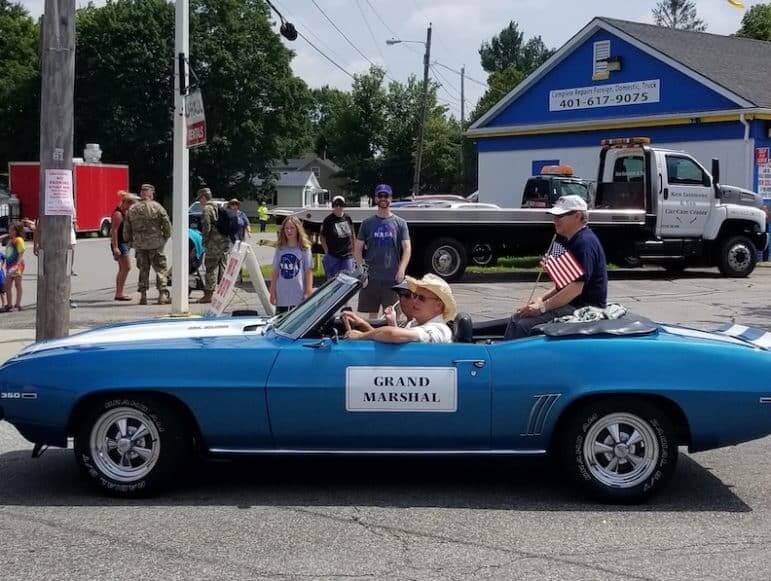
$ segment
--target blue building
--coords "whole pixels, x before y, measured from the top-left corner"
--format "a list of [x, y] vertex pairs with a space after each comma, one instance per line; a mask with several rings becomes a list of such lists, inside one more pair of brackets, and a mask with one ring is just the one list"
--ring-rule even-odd
[[525, 181], [545, 165], [572, 164], [578, 176], [596, 180], [601, 138], [650, 136], [654, 145], [688, 151], [708, 169], [712, 158], [721, 159], [721, 182], [752, 189], [771, 199], [771, 165], [769, 155], [771, 120], [771, 43], [712, 34], [690, 32], [606, 18], [595, 18], [545, 63], [471, 126], [467, 134], [478, 142], [480, 201], [497, 203], [503, 206], [519, 206]]

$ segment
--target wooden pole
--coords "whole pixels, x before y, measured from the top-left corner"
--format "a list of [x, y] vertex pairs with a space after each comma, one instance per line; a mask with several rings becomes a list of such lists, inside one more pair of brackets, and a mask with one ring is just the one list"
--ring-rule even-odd
[[415, 168], [413, 182], [413, 196], [418, 196], [420, 192], [420, 180], [425, 127], [428, 105], [428, 93], [430, 54], [432, 31], [431, 25], [428, 26], [425, 47], [424, 62], [423, 93], [421, 111], [421, 116], [418, 128], [418, 139], [416, 153]]
[[41, 92], [40, 147], [40, 181], [38, 235], [39, 244], [36, 331], [36, 340], [65, 336], [69, 334], [70, 314], [69, 308], [70, 290], [70, 271], [68, 264], [72, 223], [72, 215], [46, 215], [46, 175], [49, 170], [64, 170], [72, 173], [74, 105], [75, 25], [75, 0], [45, 0], [42, 34], [41, 53], [42, 75]]

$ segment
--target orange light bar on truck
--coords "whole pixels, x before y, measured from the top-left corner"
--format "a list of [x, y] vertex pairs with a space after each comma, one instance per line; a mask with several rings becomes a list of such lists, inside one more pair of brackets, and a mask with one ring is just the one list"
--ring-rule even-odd
[[541, 175], [551, 175], [574, 176], [574, 170], [572, 166], [568, 165], [550, 165], [544, 166], [541, 170]]
[[601, 146], [605, 147], [618, 146], [626, 146], [647, 145], [651, 143], [651, 139], [647, 137], [635, 137], [631, 138], [621, 138], [605, 139], [601, 140]]

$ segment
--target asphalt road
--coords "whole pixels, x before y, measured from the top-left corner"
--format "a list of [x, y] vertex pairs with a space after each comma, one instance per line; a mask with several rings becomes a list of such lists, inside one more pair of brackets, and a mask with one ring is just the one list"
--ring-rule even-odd
[[[197, 466], [181, 488], [158, 498], [126, 502], [96, 495], [80, 478], [70, 450], [50, 450], [37, 461], [29, 458], [31, 447], [10, 425], [0, 422], [0, 574], [3, 579], [339, 579], [709, 579], [771, 579], [771, 438], [715, 451], [690, 455], [683, 453], [672, 485], [647, 506], [622, 508], [597, 505], [582, 499], [544, 460], [354, 459], [295, 458], [242, 461], [210, 461]], [[730, 319], [771, 329], [771, 268], [762, 268], [747, 280], [722, 279], [709, 270], [674, 279], [658, 271], [626, 271], [612, 274], [610, 297], [654, 319], [691, 323], [706, 328]], [[109, 299], [112, 266], [103, 240], [81, 242], [75, 293], [82, 307], [71, 312], [81, 326], [102, 321], [164, 314], [168, 307], [117, 307]], [[533, 276], [527, 275], [471, 280], [454, 286], [460, 305], [476, 318], [500, 317], [529, 295]], [[34, 310], [0, 317], [2, 335], [29, 333]], [[243, 290], [246, 303], [254, 298]]]

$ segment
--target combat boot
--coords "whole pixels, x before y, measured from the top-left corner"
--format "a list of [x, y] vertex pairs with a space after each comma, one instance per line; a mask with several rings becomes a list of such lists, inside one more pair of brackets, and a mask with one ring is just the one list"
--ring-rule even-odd
[[147, 301], [146, 291], [140, 291], [140, 296], [139, 305], [146, 305], [148, 304]]
[[213, 292], [209, 291], [205, 291], [203, 297], [199, 299], [198, 303], [201, 304], [211, 303], [212, 301]]
[[162, 289], [159, 293], [158, 304], [160, 305], [169, 304], [171, 303], [170, 294], [168, 290], [169, 289]]

